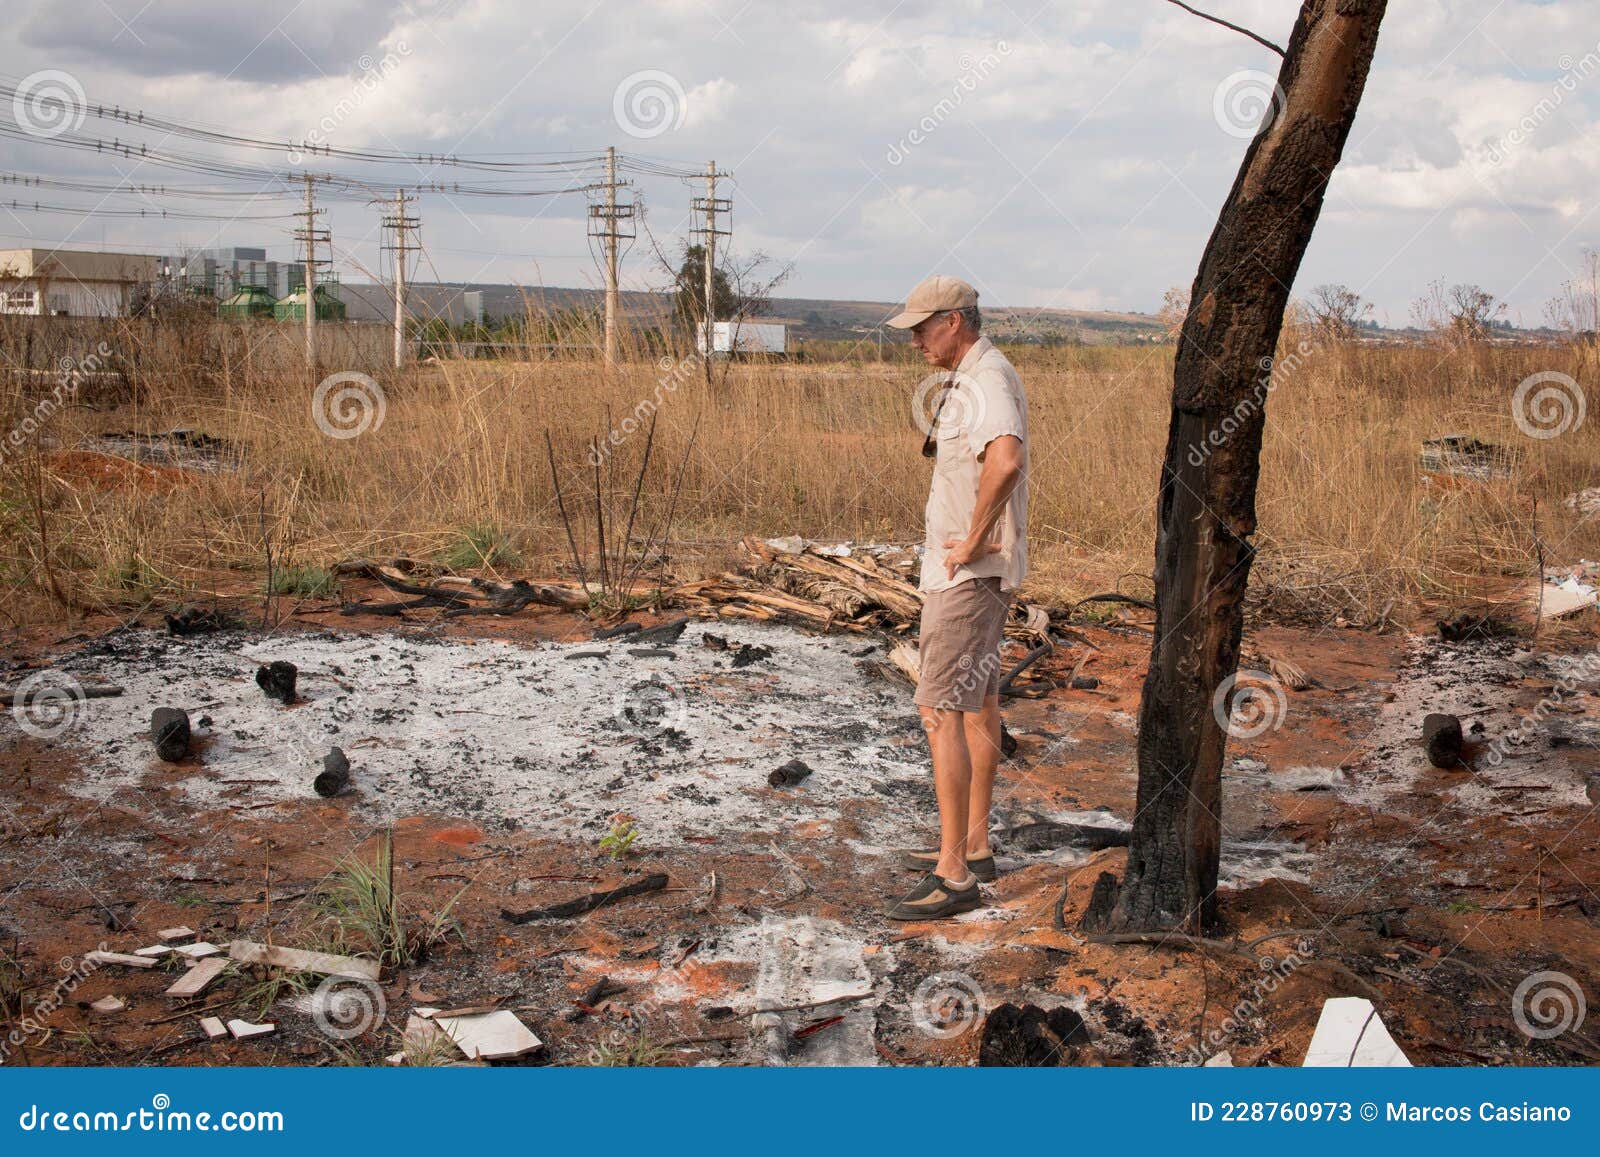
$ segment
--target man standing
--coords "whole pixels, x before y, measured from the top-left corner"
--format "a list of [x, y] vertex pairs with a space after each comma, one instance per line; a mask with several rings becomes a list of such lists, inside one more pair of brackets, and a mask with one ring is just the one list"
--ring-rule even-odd
[[923, 453], [936, 459], [925, 517], [925, 545], [921, 571], [920, 675], [915, 700], [929, 737], [940, 820], [939, 848], [904, 853], [903, 867], [927, 873], [919, 885], [887, 911], [890, 919], [921, 920], [949, 917], [982, 906], [978, 883], [996, 877], [988, 830], [996, 767], [1000, 758], [999, 652], [1009, 601], [1026, 571], [1027, 408], [1021, 380], [1012, 364], [982, 335], [977, 293], [969, 284], [948, 276], [933, 276], [916, 287], [890, 326], [907, 330], [926, 361], [944, 372], [930, 377], [934, 411]]

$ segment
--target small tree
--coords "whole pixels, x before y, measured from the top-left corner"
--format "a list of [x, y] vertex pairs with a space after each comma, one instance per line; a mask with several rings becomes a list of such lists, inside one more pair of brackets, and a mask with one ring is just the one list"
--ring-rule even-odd
[[1506, 305], [1477, 285], [1460, 283], [1448, 287], [1441, 279], [1431, 282], [1426, 293], [1413, 302], [1411, 312], [1413, 319], [1419, 327], [1442, 339], [1458, 345], [1487, 341], [1495, 322], [1506, 311]]
[[1175, 339], [1180, 332], [1189, 308], [1189, 289], [1180, 285], [1169, 288], [1164, 295], [1162, 305], [1157, 314], [1158, 319], [1166, 329], [1168, 337]]
[[[705, 313], [705, 249], [702, 245], [689, 244], [684, 246], [674, 278], [673, 294], [675, 314], [680, 324], [691, 333], [703, 325]], [[725, 267], [719, 267], [713, 273], [713, 298], [715, 317], [728, 321], [740, 314], [743, 303]]]
[[1312, 323], [1319, 331], [1324, 340], [1335, 342], [1354, 340], [1363, 323], [1371, 316], [1372, 305], [1364, 301], [1359, 294], [1340, 284], [1323, 284], [1313, 288], [1310, 298], [1305, 304]]
[[1579, 277], [1564, 283], [1559, 294], [1545, 304], [1545, 316], [1549, 324], [1592, 352], [1600, 351], [1600, 250], [1584, 248]]

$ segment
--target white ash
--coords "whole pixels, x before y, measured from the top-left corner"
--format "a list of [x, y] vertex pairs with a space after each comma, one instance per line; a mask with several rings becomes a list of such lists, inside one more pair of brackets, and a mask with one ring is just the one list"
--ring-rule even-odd
[[[101, 800], [133, 786], [177, 785], [192, 804], [213, 806], [307, 799], [324, 755], [337, 744], [350, 759], [355, 790], [347, 799], [374, 819], [428, 813], [464, 816], [485, 824], [517, 824], [542, 835], [597, 838], [617, 812], [636, 818], [642, 842], [659, 846], [703, 834], [784, 830], [810, 819], [836, 820], [845, 811], [891, 842], [931, 794], [926, 748], [907, 688], [857, 667], [864, 651], [882, 649], [861, 636], [817, 637], [786, 628], [721, 623], [690, 625], [669, 656], [633, 656], [629, 640], [531, 645], [396, 634], [289, 634], [265, 638], [219, 635], [175, 639], [132, 631], [87, 648], [66, 665], [75, 676], [123, 685], [121, 697], [89, 701], [77, 726], [61, 740], [84, 749], [84, 773], [70, 790]], [[149, 713], [158, 705], [182, 706], [197, 724], [196, 757], [176, 767], [158, 763], [148, 736]], [[302, 702], [288, 708], [267, 699], [253, 681], [257, 665], [281, 659], [297, 664]], [[771, 657], [741, 668], [702, 643], [707, 629], [733, 643], [770, 647]], [[766, 781], [770, 771], [795, 757], [814, 772], [798, 789], [773, 790]], [[243, 788], [221, 780], [265, 780]]]
[[[1551, 721], [1532, 728], [1533, 742], [1506, 744], [1503, 737], [1515, 735], [1536, 710], [1522, 681], [1547, 672], [1558, 678], [1569, 668], [1560, 660], [1519, 648], [1503, 639], [1454, 644], [1419, 636], [1409, 642], [1407, 660], [1393, 686], [1393, 700], [1379, 706], [1376, 723], [1368, 734], [1353, 736], [1352, 747], [1360, 753], [1344, 781], [1335, 784], [1336, 794], [1345, 802], [1383, 809], [1399, 798], [1417, 794], [1422, 777], [1438, 775], [1429, 764], [1420, 739], [1423, 719], [1431, 711], [1459, 715], [1468, 738], [1488, 747], [1501, 739], [1504, 757], [1498, 764], [1481, 755], [1471, 768], [1454, 772], [1455, 779], [1432, 790], [1424, 805], [1452, 807], [1479, 814], [1515, 814], [1530, 805], [1530, 795], [1512, 789], [1534, 788], [1531, 798], [1542, 809], [1587, 807], [1582, 770], [1573, 764], [1566, 749], [1550, 749], [1544, 740]], [[1565, 701], [1579, 703], [1576, 693], [1595, 684], [1594, 678], [1574, 680]]]

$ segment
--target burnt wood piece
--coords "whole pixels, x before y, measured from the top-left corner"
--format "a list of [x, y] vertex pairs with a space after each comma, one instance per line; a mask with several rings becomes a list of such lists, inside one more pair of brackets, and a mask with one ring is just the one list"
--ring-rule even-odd
[[632, 636], [630, 642], [638, 644], [668, 644], [676, 642], [682, 635], [690, 620], [688, 617], [683, 617], [646, 629], [642, 629]]
[[1043, 821], [1021, 825], [1011, 830], [1006, 837], [1006, 845], [1013, 850], [1027, 852], [1043, 852], [1066, 846], [1086, 847], [1092, 850], [1129, 846], [1130, 831], [1106, 826]]
[[1463, 733], [1460, 720], [1457, 716], [1445, 713], [1430, 713], [1424, 718], [1422, 732], [1428, 760], [1435, 768], [1452, 769], [1460, 766], [1463, 746]]
[[332, 798], [342, 793], [350, 784], [350, 765], [348, 759], [342, 749], [336, 746], [323, 758], [324, 770], [316, 776], [313, 782], [313, 788], [316, 794], [324, 798]]
[[616, 900], [662, 891], [668, 885], [668, 876], [661, 872], [617, 888], [593, 893], [586, 896], [558, 904], [517, 913], [506, 909], [501, 910], [501, 917], [512, 924], [523, 924], [540, 920], [569, 918], [586, 913]]
[[277, 660], [269, 664], [259, 667], [256, 673], [256, 682], [268, 698], [287, 704], [295, 703], [297, 693], [297, 668], [292, 662]]
[[641, 624], [634, 622], [625, 622], [611, 627], [596, 630], [592, 635], [592, 641], [604, 641], [640, 631]]
[[1077, 1048], [1090, 1044], [1092, 1037], [1081, 1015], [1071, 1008], [1061, 1007], [1046, 1011], [1035, 1005], [1004, 1003], [992, 1010], [984, 1022], [977, 1063], [981, 1067], [1054, 1067], [1072, 1065]]
[[187, 756], [192, 734], [189, 716], [183, 709], [171, 707], [158, 707], [152, 712], [150, 728], [151, 736], [155, 744], [158, 757], [165, 762], [179, 762]]
[[770, 773], [768, 779], [769, 785], [775, 788], [782, 787], [796, 786], [812, 774], [812, 770], [804, 763], [797, 759], [792, 759]]

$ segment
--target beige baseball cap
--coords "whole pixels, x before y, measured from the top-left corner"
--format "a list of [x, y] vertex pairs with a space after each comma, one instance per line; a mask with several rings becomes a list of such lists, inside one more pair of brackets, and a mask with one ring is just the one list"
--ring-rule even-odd
[[943, 275], [934, 275], [923, 281], [911, 291], [903, 311], [888, 320], [886, 324], [892, 328], [908, 329], [939, 312], [975, 307], [978, 303], [978, 293], [971, 285], [959, 279]]

